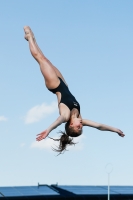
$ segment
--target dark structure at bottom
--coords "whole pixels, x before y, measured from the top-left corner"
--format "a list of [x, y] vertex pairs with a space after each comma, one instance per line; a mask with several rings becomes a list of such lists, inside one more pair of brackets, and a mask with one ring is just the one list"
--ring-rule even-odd
[[[11, 199], [16, 200], [66, 200], [107, 200], [108, 198], [108, 190], [107, 186], [70, 186], [46, 185], [40, 185], [36, 186], [28, 186], [8, 187], [0, 187], [0, 200], [4, 199], [11, 200]], [[133, 186], [111, 186], [110, 189], [110, 200], [133, 200]]]

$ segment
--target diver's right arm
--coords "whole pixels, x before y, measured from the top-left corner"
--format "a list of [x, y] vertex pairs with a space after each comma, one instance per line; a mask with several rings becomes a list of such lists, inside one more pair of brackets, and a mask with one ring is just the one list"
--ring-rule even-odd
[[37, 138], [36, 139], [37, 141], [41, 141], [41, 140], [46, 138], [52, 130], [56, 128], [63, 123], [66, 122], [65, 117], [62, 115], [60, 115], [56, 120], [56, 121], [51, 124], [47, 129], [39, 134], [37, 134]]

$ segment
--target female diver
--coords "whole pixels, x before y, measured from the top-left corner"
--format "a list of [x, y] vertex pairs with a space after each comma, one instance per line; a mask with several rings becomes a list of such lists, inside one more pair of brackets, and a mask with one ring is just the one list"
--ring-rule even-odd
[[80, 106], [76, 99], [75, 98], [70, 92], [67, 84], [64, 78], [58, 69], [54, 66], [52, 64], [43, 54], [37, 44], [34, 36], [30, 28], [31, 27], [25, 26], [24, 29], [25, 34], [25, 38], [29, 43], [29, 45], [30, 51], [32, 55], [40, 65], [40, 69], [44, 78], [47, 89], [57, 95], [59, 112], [59, 117], [44, 131], [37, 135], [36, 141], [40, 141], [48, 136], [51, 131], [63, 123], [67, 123], [65, 125], [65, 133], [61, 132], [62, 133], [61, 138], [56, 140], [60, 141], [58, 149], [56, 151], [60, 153], [62, 153], [65, 149], [66, 151], [66, 147], [69, 143], [69, 145], [75, 144], [76, 143], [72, 142], [72, 137], [76, 137], [81, 135], [83, 126], [87, 126], [99, 129], [99, 130], [106, 131], [116, 132], [119, 136], [123, 137], [125, 136], [122, 131], [116, 128], [102, 124], [85, 119], [82, 119], [80, 112]]

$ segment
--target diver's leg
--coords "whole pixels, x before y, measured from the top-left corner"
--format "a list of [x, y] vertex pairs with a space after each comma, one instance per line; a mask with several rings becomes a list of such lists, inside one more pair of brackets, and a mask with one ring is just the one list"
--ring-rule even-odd
[[[59, 70], [45, 57], [38, 45], [35, 39], [33, 32], [32, 32], [30, 28], [30, 31], [32, 34], [36, 47], [42, 56], [46, 58], [45, 59], [50, 63], [51, 67], [53, 67], [53, 68], [55, 71], [58, 77], [59, 77], [65, 82], [66, 86], [67, 84], [63, 76]], [[26, 28], [27, 28], [27, 27], [26, 26]], [[28, 28], [29, 28], [29, 27], [28, 26]], [[25, 29], [25, 28], [24, 27], [24, 29]], [[27, 37], [27, 36], [26, 35], [26, 37]], [[25, 39], [26, 39], [26, 38], [25, 37]]]
[[67, 86], [68, 86], [63, 76], [59, 70], [54, 66], [53, 67], [58, 77], [60, 77], [64, 82]]
[[27, 27], [24, 27], [25, 34], [25, 38], [29, 43], [29, 45], [30, 51], [32, 55], [36, 60], [39, 63], [41, 71], [44, 77], [45, 81], [47, 87], [51, 89], [54, 88], [56, 88], [59, 84], [60, 82], [51, 62], [44, 56], [37, 44], [35, 40], [35, 38], [30, 28], [26, 26]]

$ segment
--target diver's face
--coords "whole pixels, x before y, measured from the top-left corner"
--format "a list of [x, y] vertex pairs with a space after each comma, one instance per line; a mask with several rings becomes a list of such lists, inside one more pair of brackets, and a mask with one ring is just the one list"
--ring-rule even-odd
[[78, 118], [73, 118], [71, 121], [70, 126], [73, 127], [74, 131], [74, 132], [79, 133], [81, 133], [83, 125], [82, 124], [82, 119]]

